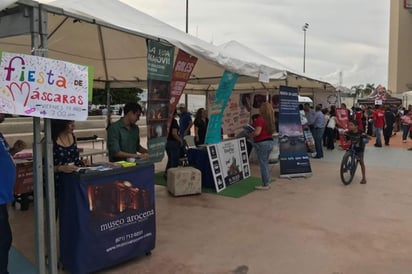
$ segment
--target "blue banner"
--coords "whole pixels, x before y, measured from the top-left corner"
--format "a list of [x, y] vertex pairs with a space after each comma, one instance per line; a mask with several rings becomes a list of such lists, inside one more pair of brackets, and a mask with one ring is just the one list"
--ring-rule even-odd
[[122, 168], [104, 172], [96, 172], [82, 175], [78, 174], [62, 174], [59, 187], [59, 200], [60, 212], [59, 216], [60, 230], [60, 254], [63, 265], [71, 273], [89, 273], [121, 263], [135, 257], [143, 255], [155, 248], [155, 234], [156, 230], [155, 221], [154, 177], [154, 164], [129, 168]]
[[311, 170], [309, 158], [307, 154], [307, 149], [300, 119], [300, 115], [298, 103], [298, 88], [282, 86], [280, 88], [279, 125], [279, 150], [280, 172], [280, 177], [294, 177], [310, 175], [311, 174]]
[[238, 78], [238, 74], [230, 72], [225, 70], [220, 81], [211, 110], [209, 110], [210, 117], [209, 120], [205, 141], [206, 144], [215, 144], [221, 142], [221, 134], [222, 118], [224, 110], [230, 97], [235, 84], [236, 84]]

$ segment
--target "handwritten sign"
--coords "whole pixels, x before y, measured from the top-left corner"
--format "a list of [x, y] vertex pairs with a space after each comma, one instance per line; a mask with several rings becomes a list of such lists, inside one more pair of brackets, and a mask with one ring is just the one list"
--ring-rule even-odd
[[0, 52], [0, 112], [13, 114], [46, 118], [73, 120], [86, 120], [88, 113], [88, 95], [92, 88], [92, 69], [88, 67], [53, 59], [29, 55]]

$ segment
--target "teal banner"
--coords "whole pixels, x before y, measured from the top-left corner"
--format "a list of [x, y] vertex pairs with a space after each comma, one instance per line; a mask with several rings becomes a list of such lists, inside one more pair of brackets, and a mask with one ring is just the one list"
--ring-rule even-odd
[[149, 39], [147, 43], [148, 48], [147, 59], [148, 89], [148, 100], [146, 120], [147, 122], [148, 149], [151, 161], [156, 162], [163, 160], [167, 136], [167, 125], [170, 109], [170, 82], [172, 77], [174, 54], [174, 47], [165, 45]]
[[221, 136], [222, 118], [224, 110], [231, 95], [238, 78], [238, 74], [230, 72], [225, 70], [223, 74], [218, 88], [216, 92], [215, 99], [211, 108], [210, 112], [210, 117], [206, 135], [205, 142], [207, 144], [215, 144], [221, 142]]

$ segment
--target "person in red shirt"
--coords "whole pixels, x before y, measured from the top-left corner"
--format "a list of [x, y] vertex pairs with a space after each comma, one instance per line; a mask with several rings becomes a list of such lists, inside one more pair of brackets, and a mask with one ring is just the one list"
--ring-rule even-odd
[[254, 146], [258, 158], [261, 174], [262, 182], [262, 186], [256, 186], [255, 188], [259, 190], [266, 190], [270, 189], [270, 182], [269, 161], [269, 157], [274, 145], [273, 136], [272, 136], [275, 131], [274, 111], [270, 103], [265, 102], [261, 104], [259, 111], [259, 115], [253, 123], [254, 131], [250, 133], [253, 138], [254, 142]]
[[379, 105], [376, 105], [375, 107], [376, 109], [373, 114], [372, 116], [375, 130], [376, 141], [374, 145], [376, 147], [382, 147], [382, 139], [381, 134], [382, 136], [382, 131], [385, 125], [384, 116], [383, 106]]

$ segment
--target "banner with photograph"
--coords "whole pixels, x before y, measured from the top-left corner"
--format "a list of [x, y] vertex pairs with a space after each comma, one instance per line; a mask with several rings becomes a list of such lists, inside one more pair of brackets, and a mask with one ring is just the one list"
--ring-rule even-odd
[[250, 176], [250, 168], [247, 153], [246, 142], [246, 138], [239, 138], [225, 141], [220, 143], [207, 146], [209, 161], [214, 179], [216, 190], [218, 192], [235, 183]]
[[155, 248], [156, 232], [156, 222], [154, 183], [154, 165], [152, 165], [121, 169], [109, 171], [103, 175], [99, 174], [82, 176], [70, 174], [61, 177], [62, 181], [59, 190], [59, 204], [61, 212], [59, 216], [60, 232], [60, 252], [61, 260], [67, 270], [71, 273], [91, 273], [104, 268], [109, 267], [145, 254]]
[[170, 101], [169, 110], [169, 116], [167, 124], [167, 130], [169, 130], [171, 122], [174, 117], [173, 115], [176, 108], [176, 106], [179, 101], [186, 84], [189, 79], [198, 59], [196, 57], [189, 54], [179, 49], [178, 54], [177, 54], [173, 71], [172, 80], [170, 85], [171, 87]]
[[88, 113], [88, 98], [92, 95], [93, 81], [93, 68], [53, 59], [30, 55], [2, 52], [0, 50], [0, 113], [4, 113], [45, 118], [83, 121], [87, 119]]
[[230, 72], [225, 70], [220, 81], [218, 88], [215, 95], [215, 99], [211, 109], [209, 111], [210, 116], [207, 130], [205, 140], [205, 144], [215, 144], [221, 142], [221, 136], [222, 118], [224, 110], [231, 95], [238, 78], [238, 74]]
[[170, 82], [172, 77], [172, 73], [174, 56], [174, 46], [165, 45], [153, 40], [148, 40], [147, 44], [148, 50], [147, 57], [148, 91], [148, 100], [146, 116], [147, 128], [148, 150], [150, 157], [150, 161], [157, 162], [163, 160], [167, 136], [167, 125], [169, 117], [170, 87]]
[[311, 168], [302, 127], [300, 117], [298, 98], [298, 89], [293, 87], [280, 86], [279, 123], [279, 150], [280, 172], [280, 177], [289, 177], [306, 176], [311, 174]]

